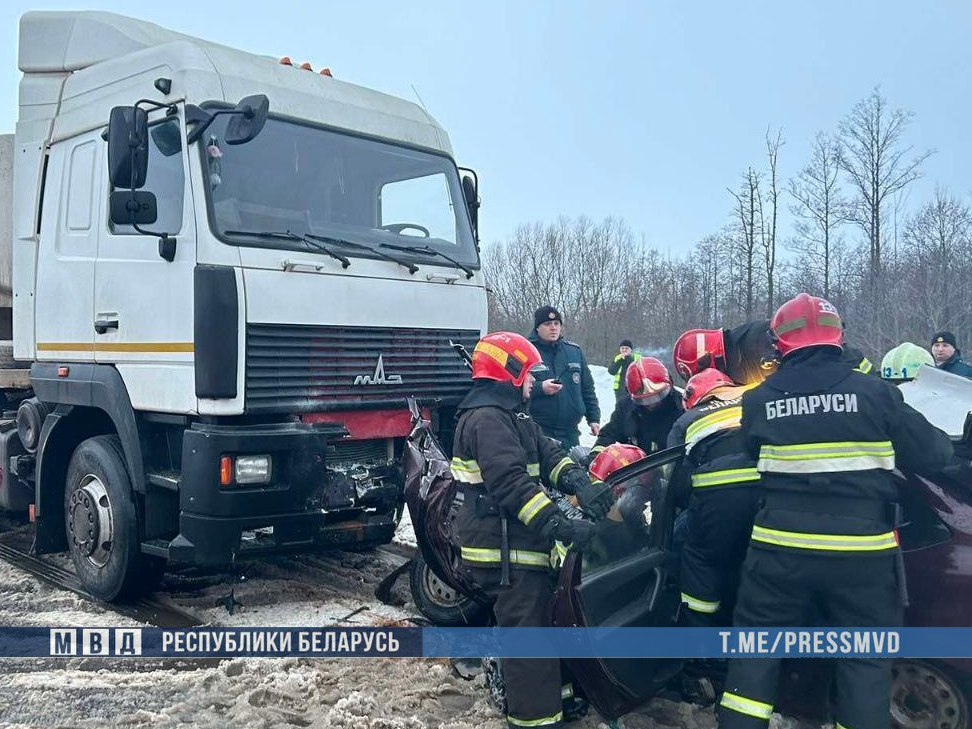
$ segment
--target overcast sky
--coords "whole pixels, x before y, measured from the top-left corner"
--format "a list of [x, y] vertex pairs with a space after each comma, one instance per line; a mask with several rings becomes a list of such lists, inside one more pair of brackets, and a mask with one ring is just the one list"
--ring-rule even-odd
[[891, 105], [915, 112], [907, 142], [939, 151], [924, 165], [925, 178], [908, 196], [912, 206], [932, 195], [936, 183], [967, 199], [972, 191], [972, 153], [969, 81], [972, 77], [972, 2], [910, 0], [696, 3], [493, 0], [484, 3], [416, 0], [412, 2], [184, 2], [135, 3], [101, 0], [44, 7], [8, 0], [0, 12], [2, 58], [0, 130], [13, 131], [17, 110], [17, 32], [19, 16], [28, 9], [97, 9], [135, 15], [178, 31], [254, 52], [329, 66], [337, 78], [414, 100], [417, 94], [450, 135], [458, 163], [476, 168], [481, 180], [483, 242], [506, 238], [517, 224], [567, 215], [620, 216], [652, 245], [678, 254], [726, 223], [732, 206], [726, 187], [735, 186], [748, 165], [763, 165], [765, 129], [782, 127], [786, 142], [780, 154], [780, 175], [790, 177], [805, 163], [813, 136], [819, 130], [833, 130], [854, 104], [878, 84]]

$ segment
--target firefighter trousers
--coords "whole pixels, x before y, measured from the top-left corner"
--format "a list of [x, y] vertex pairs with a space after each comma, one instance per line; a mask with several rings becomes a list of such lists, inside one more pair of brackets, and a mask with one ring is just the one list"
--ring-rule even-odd
[[[550, 729], [562, 726], [563, 722], [560, 658], [500, 658], [506, 690], [508, 726], [512, 729], [531, 727]], [[498, 627], [550, 627], [553, 598], [553, 584], [551, 575], [547, 571], [517, 569], [510, 569], [511, 586], [500, 587], [500, 569], [470, 569], [471, 575], [487, 594], [495, 598], [493, 609]]]
[[685, 544], [682, 549], [680, 574], [681, 596], [684, 606], [681, 623], [693, 627], [708, 627], [728, 624], [732, 614], [739, 574], [747, 550], [757, 503], [757, 492], [753, 485], [726, 487], [706, 487], [711, 490], [697, 489], [692, 494], [687, 516], [688, 526]]
[[[737, 627], [788, 627], [815, 624], [837, 627], [895, 627], [901, 624], [903, 615], [895, 570], [896, 553], [809, 553], [802, 551], [750, 547], [744, 565], [734, 620]], [[891, 659], [841, 657], [835, 664], [835, 726], [847, 729], [888, 729], [890, 722]], [[719, 729], [765, 729], [774, 707], [779, 677], [780, 659], [745, 658], [731, 661], [719, 712]]]

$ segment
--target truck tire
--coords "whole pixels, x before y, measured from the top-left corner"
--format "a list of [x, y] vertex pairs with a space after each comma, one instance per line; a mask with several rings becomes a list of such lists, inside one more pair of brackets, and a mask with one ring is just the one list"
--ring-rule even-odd
[[435, 625], [444, 626], [473, 626], [484, 625], [489, 615], [489, 608], [474, 600], [457, 592], [441, 581], [429, 567], [419, 550], [413, 558], [410, 573], [410, 587], [412, 596], [419, 611]]
[[146, 588], [145, 574], [157, 575], [159, 571], [142, 564], [137, 517], [132, 487], [119, 437], [115, 435], [101, 435], [84, 440], [75, 450], [68, 465], [64, 501], [68, 548], [78, 576], [85, 589], [97, 598], [107, 601], [133, 596]]

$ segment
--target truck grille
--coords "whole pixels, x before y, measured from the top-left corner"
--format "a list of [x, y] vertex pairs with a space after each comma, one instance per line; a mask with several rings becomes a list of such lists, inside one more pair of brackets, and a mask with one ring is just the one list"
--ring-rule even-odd
[[462, 342], [470, 351], [480, 336], [476, 330], [462, 330], [311, 326], [275, 324], [247, 324], [245, 406], [247, 413], [302, 413], [353, 408], [403, 406], [406, 397], [413, 396], [425, 403], [439, 397], [445, 405], [456, 405], [471, 385], [470, 372], [449, 345], [449, 341]]

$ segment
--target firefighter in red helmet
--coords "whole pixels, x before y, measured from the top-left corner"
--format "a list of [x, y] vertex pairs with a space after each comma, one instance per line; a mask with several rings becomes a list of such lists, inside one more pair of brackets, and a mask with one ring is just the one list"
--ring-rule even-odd
[[672, 488], [678, 501], [687, 502], [685, 543], [681, 553], [681, 596], [683, 604], [682, 622], [695, 628], [730, 624], [740, 566], [744, 558], [757, 505], [759, 478], [755, 463], [745, 448], [740, 435], [741, 398], [745, 388], [738, 386], [725, 373], [709, 367], [692, 376], [686, 385], [684, 398], [686, 411], [676, 422], [669, 437], [668, 447], [685, 444], [685, 457], [676, 468], [672, 480]]
[[[816, 620], [833, 627], [896, 626], [902, 623], [903, 584], [897, 578], [902, 571], [893, 504], [898, 495], [892, 471], [896, 468], [928, 474], [945, 467], [953, 453], [950, 439], [904, 402], [896, 386], [853, 370], [842, 359], [843, 326], [837, 309], [825, 299], [803, 293], [780, 306], [771, 322], [772, 335], [781, 359], [778, 370], [742, 397], [741, 435], [757, 463], [764, 502], [755, 519], [734, 615], [737, 627], [801, 626]], [[849, 656], [836, 663], [835, 726], [856, 729], [887, 729], [889, 722], [890, 660]], [[780, 665], [778, 658], [732, 660], [718, 716], [722, 729], [764, 729], [773, 711]]]
[[[585, 470], [574, 464], [554, 440], [544, 436], [524, 408], [535, 380], [529, 370], [542, 361], [539, 352], [525, 337], [509, 332], [495, 332], [480, 339], [472, 354], [473, 387], [460, 404], [451, 470], [465, 497], [456, 521], [463, 564], [485, 592], [495, 598], [493, 610], [499, 627], [548, 627], [552, 601], [551, 550], [555, 540], [583, 550], [593, 536], [594, 523], [583, 519], [568, 519], [549, 497], [546, 486], [576, 496], [581, 509], [594, 520], [604, 517], [614, 501], [609, 487], [599, 481], [591, 481]], [[512, 659], [501, 659], [507, 690], [509, 727], [559, 727], [563, 721], [560, 667], [559, 658]]]
[[[770, 321], [765, 319], [749, 322], [731, 329], [694, 329], [686, 331], [676, 341], [673, 348], [673, 357], [677, 373], [686, 380], [693, 375], [707, 368], [715, 368], [725, 373], [738, 384], [747, 385], [757, 384], [774, 372], [778, 364], [778, 354], [774, 348], [770, 334]], [[860, 350], [845, 346], [842, 357], [849, 366], [866, 374], [872, 372], [873, 366]]]
[[663, 363], [654, 357], [643, 357], [629, 365], [625, 377], [625, 386], [628, 396], [618, 402], [608, 423], [603, 426], [592, 451], [592, 457], [612, 443], [619, 442], [636, 445], [648, 453], [664, 447], [671, 427], [683, 411], [681, 398], [677, 390], [673, 387], [671, 375]]

